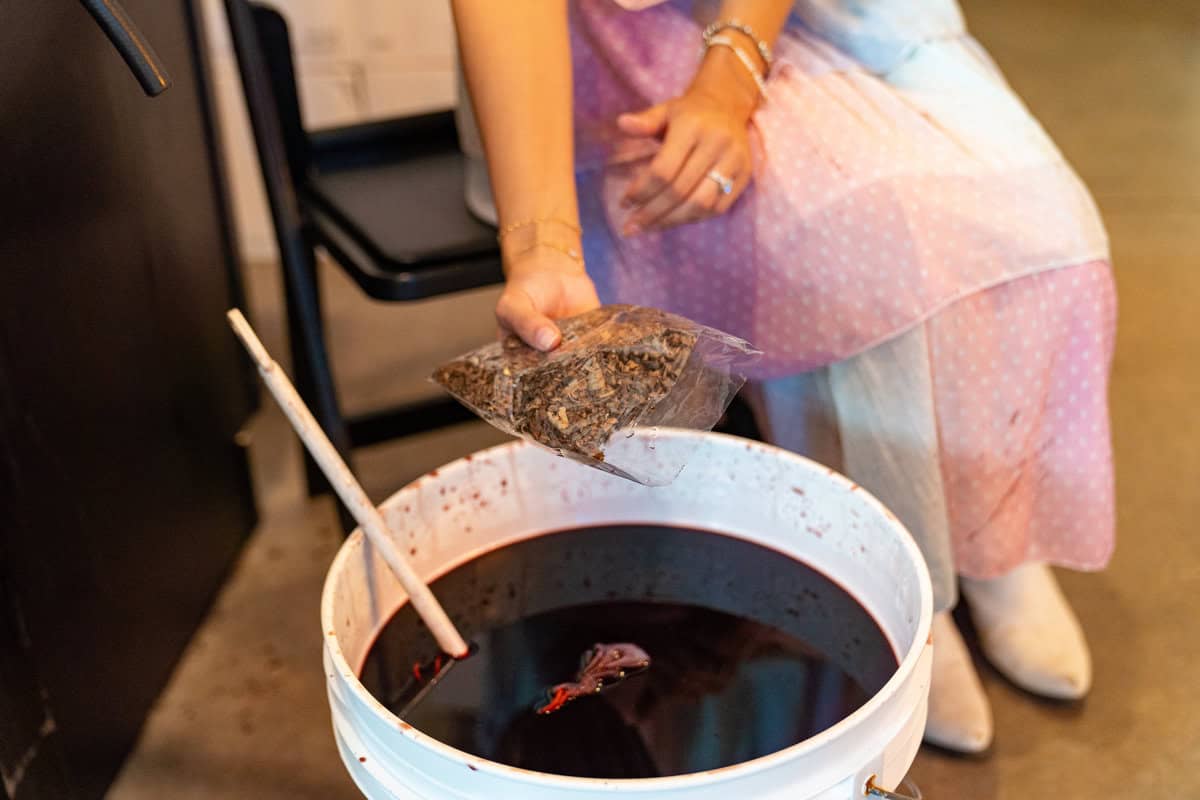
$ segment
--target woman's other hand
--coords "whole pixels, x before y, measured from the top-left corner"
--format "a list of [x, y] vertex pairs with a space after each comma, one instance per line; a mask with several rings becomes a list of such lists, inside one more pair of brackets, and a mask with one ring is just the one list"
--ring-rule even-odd
[[[730, 208], [749, 184], [753, 171], [747, 119], [743, 111], [706, 92], [692, 90], [678, 98], [638, 113], [624, 114], [618, 118], [618, 129], [625, 135], [633, 137], [659, 137], [664, 141], [658, 153], [631, 182], [621, 202], [632, 211], [622, 232], [628, 236], [645, 231], [704, 220], [723, 213]], [[728, 180], [726, 193], [716, 175]]]
[[515, 333], [528, 345], [542, 351], [552, 350], [560, 344], [561, 334], [554, 321], [592, 310], [600, 305], [596, 290], [581, 263], [551, 248], [537, 247], [511, 260], [507, 267], [507, 282], [496, 307], [496, 317], [503, 334]]
[[[753, 179], [750, 121], [762, 98], [764, 77], [769, 65], [757, 48], [758, 41], [740, 29], [721, 30], [722, 41], [708, 47], [688, 90], [680, 97], [639, 112], [620, 115], [617, 122], [619, 132], [633, 139], [655, 138], [663, 142], [657, 154], [632, 180], [621, 202], [631, 212], [622, 230], [625, 235], [708, 219], [729, 210]], [[767, 31], [772, 41], [785, 20], [791, 5], [787, 0], [723, 0], [720, 18], [750, 20], [758, 31]]]

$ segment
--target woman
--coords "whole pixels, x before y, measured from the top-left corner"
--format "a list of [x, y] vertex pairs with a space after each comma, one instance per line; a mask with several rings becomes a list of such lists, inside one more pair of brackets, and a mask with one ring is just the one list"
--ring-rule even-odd
[[939, 613], [927, 740], [963, 751], [981, 751], [992, 741], [991, 711], [951, 614], [961, 584], [989, 660], [1021, 687], [1054, 698], [1081, 698], [1091, 685], [1087, 644], [1047, 565], [1097, 570], [1106, 564], [1113, 544], [1113, 495], [1106, 394], [1116, 309], [1105, 234], [1088, 193], [964, 27], [954, 0], [726, 0], [715, 2], [632, 0], [454, 0], [460, 49], [485, 145], [499, 219], [507, 283], [496, 310], [501, 326], [544, 350], [560, 340], [554, 320], [592, 308], [601, 300], [659, 306], [749, 339], [766, 352], [755, 376], [753, 399], [765, 432], [774, 443], [840, 466], [892, 508], [915, 535], [930, 565]]

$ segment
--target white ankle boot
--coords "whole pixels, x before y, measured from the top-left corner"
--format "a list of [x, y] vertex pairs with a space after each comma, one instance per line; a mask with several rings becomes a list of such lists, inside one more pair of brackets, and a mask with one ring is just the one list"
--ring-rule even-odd
[[932, 631], [934, 650], [928, 720], [924, 737], [927, 742], [962, 753], [977, 753], [989, 748], [993, 737], [993, 723], [991, 709], [966, 646], [949, 612], [940, 612], [934, 616]]
[[961, 579], [961, 586], [978, 633], [982, 648], [991, 663], [1014, 683], [1030, 692], [1053, 699], [1076, 700], [1087, 694], [1092, 683], [1092, 665], [1089, 651], [1077, 617], [1067, 603], [1049, 567], [1043, 564], [1026, 564], [1000, 578], [985, 580]]

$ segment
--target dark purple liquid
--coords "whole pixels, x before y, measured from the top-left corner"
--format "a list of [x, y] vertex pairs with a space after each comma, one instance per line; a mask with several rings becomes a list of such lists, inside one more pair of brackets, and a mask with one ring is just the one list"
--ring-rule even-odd
[[[816, 571], [777, 552], [728, 537], [670, 528], [629, 526], [564, 532], [495, 551], [443, 577], [432, 587], [479, 650], [459, 663], [404, 718], [414, 727], [468, 753], [521, 768], [565, 775], [601, 778], [645, 778], [712, 770], [771, 753], [809, 738], [846, 717], [880, 689], [898, 666], [893, 650], [871, 615], [833, 581]], [[389, 620], [361, 669], [363, 684], [388, 707], [399, 713], [422, 687], [412, 674], [414, 660], [429, 664], [437, 650], [410, 608], [405, 607]], [[583, 653], [598, 642], [633, 642], [652, 656], [650, 669], [548, 716], [533, 713], [548, 686], [572, 679]], [[622, 570], [621, 558], [635, 562]]]

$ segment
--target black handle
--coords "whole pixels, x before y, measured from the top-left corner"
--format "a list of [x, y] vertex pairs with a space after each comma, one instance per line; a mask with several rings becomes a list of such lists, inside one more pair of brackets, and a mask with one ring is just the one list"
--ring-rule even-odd
[[117, 0], [81, 0], [84, 6], [101, 27], [131, 70], [146, 94], [151, 97], [158, 96], [169, 88], [171, 80], [159, 58], [136, 25], [121, 6]]

